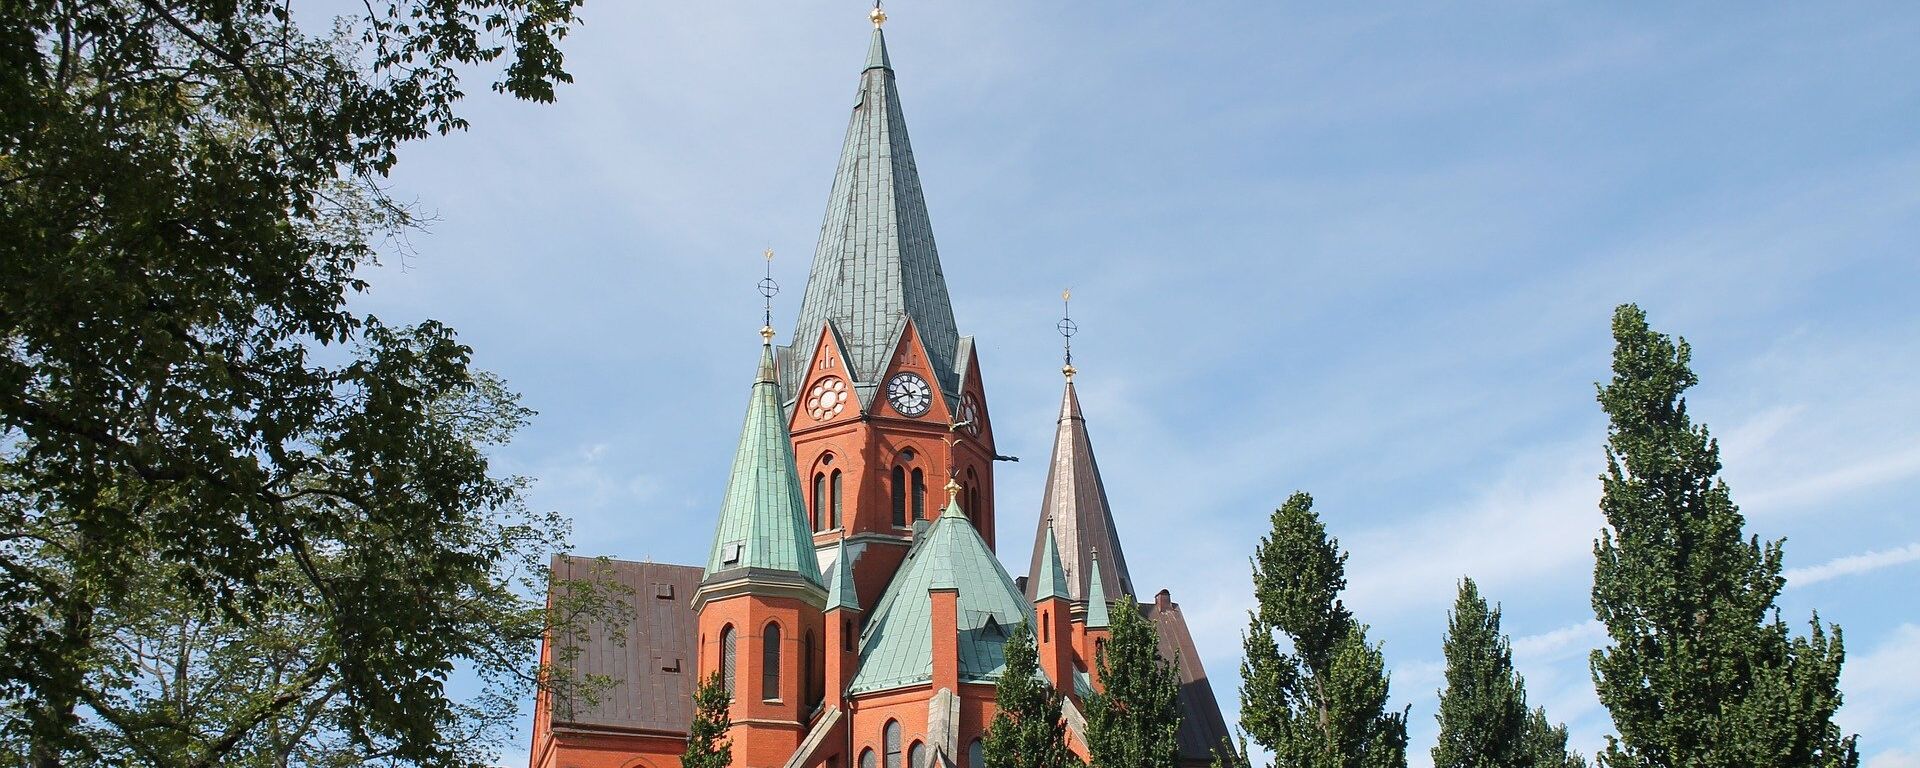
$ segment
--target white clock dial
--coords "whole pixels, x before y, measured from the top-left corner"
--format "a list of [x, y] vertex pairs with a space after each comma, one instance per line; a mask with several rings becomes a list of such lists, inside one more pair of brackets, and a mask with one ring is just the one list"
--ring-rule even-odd
[[888, 402], [895, 411], [906, 416], [915, 417], [925, 414], [930, 408], [932, 401], [932, 391], [925, 379], [913, 373], [903, 372], [892, 377], [886, 384], [886, 391]]

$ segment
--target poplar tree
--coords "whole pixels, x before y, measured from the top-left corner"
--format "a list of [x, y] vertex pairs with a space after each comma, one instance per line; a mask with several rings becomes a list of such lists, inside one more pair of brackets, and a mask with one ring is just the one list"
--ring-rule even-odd
[[1590, 657], [1598, 697], [1610, 712], [1619, 736], [1610, 738], [1599, 760], [1605, 766], [1812, 766], [1848, 768], [1859, 764], [1854, 736], [1842, 736], [1832, 717], [1842, 700], [1838, 684], [1844, 653], [1840, 628], [1822, 625], [1816, 612], [1808, 636], [1793, 636], [1774, 603], [1785, 582], [1781, 575], [1782, 540], [1764, 541], [1743, 534], [1744, 521], [1721, 478], [1717, 443], [1705, 427], [1691, 423], [1683, 393], [1697, 383], [1687, 343], [1650, 330], [1642, 310], [1630, 304], [1617, 308], [1611, 325], [1615, 342], [1612, 381], [1598, 388], [1598, 400], [1610, 419], [1601, 505], [1607, 523], [1595, 545], [1593, 606], [1610, 639]]
[[686, 748], [681, 758], [682, 768], [730, 768], [732, 761], [731, 745], [727, 738], [727, 732], [731, 725], [729, 712], [731, 696], [720, 671], [716, 670], [699, 685], [694, 694], [695, 713], [690, 728]]
[[[1256, 609], [1250, 612], [1242, 666], [1241, 721], [1245, 734], [1274, 754], [1275, 765], [1290, 768], [1401, 768], [1406, 765], [1406, 711], [1387, 712], [1389, 679], [1379, 647], [1366, 642], [1366, 627], [1355, 620], [1338, 597], [1346, 585], [1344, 570], [1346, 555], [1316, 517], [1309, 494], [1296, 492], [1272, 515], [1272, 531], [1262, 538], [1252, 559]], [[1276, 636], [1283, 634], [1291, 641], [1291, 650], [1282, 652]], [[1238, 761], [1248, 762], [1243, 748]]]
[[1061, 696], [1039, 672], [1037, 654], [1030, 626], [1024, 623], [1015, 626], [1004, 645], [1005, 669], [996, 686], [996, 712], [983, 739], [984, 760], [992, 768], [1068, 768], [1081, 765], [1079, 759], [1070, 752], [1065, 741], [1066, 728]]
[[1441, 692], [1438, 711], [1439, 737], [1432, 751], [1435, 768], [1571, 768], [1585, 765], [1584, 760], [1566, 750], [1566, 728], [1549, 724], [1543, 709], [1528, 710], [1524, 682], [1513, 666], [1510, 640], [1502, 633], [1500, 608], [1489, 605], [1470, 578], [1462, 580], [1443, 645], [1446, 662], [1446, 688]]
[[1097, 768], [1173, 768], [1178, 764], [1179, 686], [1177, 663], [1161, 658], [1155, 629], [1130, 596], [1124, 596], [1114, 607], [1109, 637], [1096, 654], [1102, 690], [1087, 699], [1086, 732], [1091, 764]]

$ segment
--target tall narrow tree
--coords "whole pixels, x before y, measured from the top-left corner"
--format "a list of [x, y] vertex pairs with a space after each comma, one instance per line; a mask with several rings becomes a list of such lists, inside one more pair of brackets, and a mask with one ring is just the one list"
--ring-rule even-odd
[[1643, 311], [1631, 304], [1618, 307], [1613, 319], [1613, 379], [1599, 388], [1598, 399], [1610, 420], [1601, 506], [1608, 523], [1596, 544], [1593, 606], [1611, 641], [1590, 657], [1595, 686], [1618, 731], [1600, 757], [1605, 766], [1855, 766], [1858, 762], [1854, 736], [1843, 737], [1831, 718], [1842, 701], [1838, 683], [1844, 652], [1839, 627], [1823, 627], [1816, 613], [1807, 637], [1793, 637], [1774, 604], [1785, 580], [1781, 577], [1782, 542], [1745, 537], [1743, 519], [1721, 478], [1717, 441], [1689, 418], [1683, 393], [1697, 383], [1687, 343], [1650, 330]]
[[[1242, 669], [1241, 720], [1245, 733], [1274, 754], [1275, 765], [1293, 768], [1400, 768], [1406, 764], [1406, 712], [1387, 712], [1389, 681], [1380, 649], [1365, 640], [1366, 627], [1356, 622], [1337, 596], [1345, 588], [1344, 565], [1346, 557], [1318, 519], [1309, 494], [1295, 493], [1271, 516], [1272, 528], [1259, 544], [1252, 562], [1256, 609], [1250, 612]], [[1283, 653], [1276, 637], [1284, 633], [1291, 641], [1292, 651]]]
[[996, 711], [983, 740], [984, 762], [993, 768], [1071, 768], [1082, 764], [1070, 751], [1065, 741], [1066, 728], [1061, 696], [1039, 672], [1037, 654], [1030, 626], [1024, 623], [1015, 626], [1004, 646], [1006, 666], [996, 688]]
[[729, 710], [731, 695], [720, 671], [716, 670], [699, 685], [694, 694], [695, 713], [690, 728], [686, 747], [681, 758], [681, 768], [730, 768], [732, 761], [731, 745], [726, 735], [731, 725]]
[[1097, 768], [1174, 768], [1179, 761], [1177, 735], [1180, 723], [1178, 664], [1160, 657], [1156, 633], [1150, 621], [1143, 616], [1131, 596], [1123, 596], [1112, 612], [1110, 635], [1097, 654], [1102, 690], [1087, 700], [1086, 731], [1091, 764]]
[[1510, 641], [1501, 631], [1500, 608], [1489, 605], [1471, 579], [1462, 579], [1443, 645], [1446, 662], [1446, 688], [1441, 692], [1438, 712], [1439, 736], [1432, 752], [1435, 768], [1567, 768], [1584, 765], [1584, 760], [1566, 750], [1566, 729], [1548, 724], [1543, 709], [1528, 710], [1524, 682], [1513, 667]]

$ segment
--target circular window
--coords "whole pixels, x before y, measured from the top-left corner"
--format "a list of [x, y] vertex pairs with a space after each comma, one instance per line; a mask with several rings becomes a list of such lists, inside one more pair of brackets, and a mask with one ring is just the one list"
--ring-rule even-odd
[[845, 381], [837, 377], [824, 377], [816, 382], [807, 394], [806, 409], [810, 416], [816, 420], [824, 420], [841, 413], [844, 409], [849, 398], [848, 389]]

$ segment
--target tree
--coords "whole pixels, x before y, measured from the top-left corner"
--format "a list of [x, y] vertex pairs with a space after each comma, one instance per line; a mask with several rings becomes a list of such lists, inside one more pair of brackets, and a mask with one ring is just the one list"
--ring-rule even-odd
[[[494, 90], [543, 102], [568, 78], [556, 44], [574, 22], [575, 0], [389, 0], [310, 36], [278, 0], [28, 0], [0, 9], [0, 533], [0, 739], [36, 767], [85, 762], [199, 765], [239, 761], [264, 738], [286, 738], [309, 702], [326, 701], [324, 732], [355, 752], [393, 762], [486, 763], [467, 738], [482, 705], [451, 700], [445, 682], [455, 668], [543, 685], [571, 677], [524, 670], [525, 642], [553, 627], [534, 595], [561, 529], [551, 517], [518, 506], [519, 481], [493, 475], [462, 396], [488, 387], [449, 328], [431, 322], [400, 328], [352, 311], [347, 297], [368, 287], [357, 271], [374, 260], [373, 242], [415, 222], [380, 186], [402, 142], [466, 127], [452, 108], [462, 95], [458, 73], [491, 61], [505, 64]], [[147, 693], [126, 669], [156, 647], [121, 648], [124, 638], [181, 629], [219, 644], [177, 643], [193, 675], [243, 660], [242, 648], [292, 642], [291, 666], [251, 669], [240, 679], [265, 687]], [[495, 410], [510, 426], [526, 412]]]
[[1531, 760], [1525, 764], [1540, 768], [1587, 768], [1588, 764], [1577, 752], [1568, 748], [1568, 731], [1565, 725], [1554, 725], [1548, 721], [1544, 708], [1536, 707], [1529, 714], [1523, 740], [1525, 753]]
[[983, 739], [985, 763], [992, 768], [1067, 768], [1081, 766], [1080, 760], [1070, 752], [1065, 740], [1066, 727], [1061, 696], [1039, 671], [1037, 655], [1031, 628], [1024, 622], [1013, 628], [1004, 646], [1005, 668], [996, 685], [996, 712]]
[[1513, 667], [1510, 641], [1501, 631], [1501, 615], [1498, 606], [1490, 607], [1471, 579], [1462, 579], [1443, 645], [1446, 662], [1446, 687], [1441, 693], [1438, 711], [1439, 735], [1432, 752], [1435, 768], [1572, 768], [1585, 762], [1566, 750], [1567, 729], [1549, 724], [1543, 709], [1528, 710], [1524, 682]]
[[1160, 657], [1155, 629], [1141, 613], [1131, 596], [1123, 596], [1113, 611], [1109, 636], [1096, 655], [1102, 689], [1087, 700], [1086, 733], [1091, 765], [1101, 768], [1174, 768], [1179, 760], [1177, 734], [1180, 723], [1178, 665]]
[[1613, 378], [1598, 388], [1598, 399], [1610, 420], [1601, 506], [1607, 522], [1595, 546], [1593, 606], [1609, 635], [1609, 645], [1592, 653], [1591, 668], [1599, 697], [1611, 714], [1619, 735], [1610, 739], [1599, 760], [1605, 766], [1855, 766], [1858, 762], [1854, 736], [1842, 737], [1832, 718], [1841, 701], [1838, 683], [1844, 652], [1839, 626], [1823, 627], [1816, 613], [1808, 637], [1794, 637], [1773, 604], [1784, 584], [1781, 574], [1782, 542], [1744, 537], [1744, 521], [1721, 478], [1717, 441], [1690, 420], [1683, 393], [1697, 382], [1687, 344], [1651, 330], [1641, 309], [1631, 304], [1618, 307], [1613, 319]]
[[1436, 718], [1439, 722], [1438, 742], [1432, 751], [1435, 768], [1519, 768], [1532, 765], [1525, 740], [1528, 713], [1521, 681], [1513, 669], [1510, 643], [1500, 630], [1500, 609], [1490, 608], [1470, 578], [1462, 580], [1443, 643], [1446, 686], [1441, 692]]
[[695, 710], [681, 764], [683, 768], [730, 768], [732, 761], [731, 745], [726, 736], [731, 724], [729, 712], [731, 696], [720, 671], [716, 670], [696, 689], [694, 697]]
[[[1345, 588], [1344, 567], [1346, 557], [1318, 519], [1309, 494], [1295, 493], [1271, 516], [1272, 528], [1259, 544], [1252, 560], [1256, 609], [1250, 612], [1248, 629], [1243, 638], [1246, 657], [1242, 664], [1241, 722], [1246, 734], [1273, 753], [1276, 765], [1291, 768], [1400, 768], [1406, 765], [1406, 711], [1387, 712], [1389, 679], [1379, 647], [1366, 643], [1366, 627], [1356, 622], [1337, 596]], [[1291, 649], [1283, 652], [1276, 637], [1283, 634], [1291, 641]], [[1246, 764], [1245, 749], [1237, 759]]]

